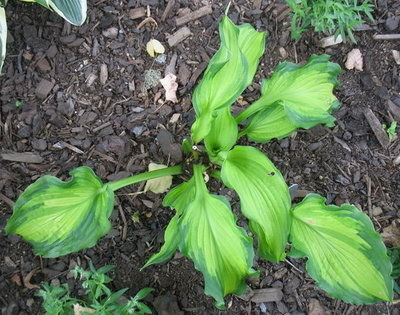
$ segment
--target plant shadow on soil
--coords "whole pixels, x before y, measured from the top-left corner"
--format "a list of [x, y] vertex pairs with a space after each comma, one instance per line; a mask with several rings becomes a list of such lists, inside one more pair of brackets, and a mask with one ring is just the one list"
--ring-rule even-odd
[[[128, 286], [132, 295], [145, 286], [156, 288], [147, 299], [149, 305], [173, 314], [261, 314], [261, 306], [232, 296], [227, 297], [228, 311], [219, 311], [214, 308], [212, 299], [203, 294], [203, 278], [190, 261], [177, 255], [168, 264], [152, 266], [139, 271], [148, 258], [161, 247], [164, 230], [173, 213], [161, 206], [162, 196], [151, 194], [131, 194], [142, 189], [141, 185], [124, 189], [118, 193], [115, 209], [111, 217], [114, 229], [94, 247], [58, 259], [42, 259], [34, 255], [31, 247], [15, 235], [4, 235], [4, 226], [12, 211], [12, 203], [25, 188], [40, 176], [49, 173], [67, 180], [69, 170], [81, 165], [90, 165], [103, 180], [111, 180], [144, 171], [149, 162], [176, 164], [181, 157], [176, 146], [188, 135], [194, 115], [190, 102], [193, 87], [219, 44], [217, 32], [219, 21], [228, 1], [212, 1], [212, 13], [186, 25], [193, 35], [172, 48], [167, 46], [166, 35], [176, 31], [175, 17], [203, 6], [202, 1], [176, 1], [164, 22], [165, 1], [105, 1], [89, 4], [88, 21], [81, 27], [72, 27], [55, 15], [37, 6], [11, 2], [7, 8], [9, 35], [8, 53], [0, 81], [0, 152], [34, 152], [40, 162], [34, 163], [0, 160], [0, 222], [2, 236], [0, 240], [0, 304], [5, 314], [41, 314], [40, 299], [34, 296], [36, 290], [31, 285], [42, 281], [67, 282], [77, 294], [79, 286], [67, 272], [75, 262], [86, 266], [90, 258], [96, 267], [114, 263], [118, 267], [112, 272], [115, 290]], [[393, 114], [387, 108], [388, 98], [400, 106], [400, 85], [399, 68], [393, 60], [391, 50], [399, 47], [399, 41], [377, 41], [372, 38], [374, 31], [356, 32], [357, 44], [347, 43], [323, 49], [317, 47], [318, 36], [308, 31], [297, 43], [290, 39], [289, 17], [283, 13], [281, 1], [238, 1], [231, 7], [230, 16], [236, 23], [250, 23], [260, 30], [268, 29], [266, 50], [253, 84], [243, 93], [243, 100], [250, 103], [259, 96], [260, 80], [269, 76], [281, 61], [305, 62], [311, 54], [327, 53], [343, 67], [346, 54], [354, 47], [360, 48], [364, 58], [364, 72], [343, 71], [335, 93], [342, 103], [341, 109], [336, 112], [337, 126], [330, 129], [320, 126], [284, 139], [259, 146], [279, 168], [289, 184], [299, 184], [299, 193], [314, 192], [326, 196], [332, 204], [352, 203], [369, 213], [378, 231], [398, 220], [400, 175], [392, 160], [400, 154], [400, 139], [394, 140], [386, 150], [381, 147], [364, 117], [365, 108], [370, 108], [383, 124], [389, 125]], [[285, 294], [280, 302], [264, 304], [270, 314], [306, 314], [314, 298], [326, 309], [338, 314], [358, 314], [399, 313], [398, 309], [383, 303], [371, 306], [355, 306], [331, 299], [304, 273], [304, 261], [291, 260], [292, 265], [284, 262], [278, 264], [256, 259], [254, 267], [261, 271], [259, 279], [249, 279], [249, 285], [254, 289], [269, 287], [281, 288]], [[158, 64], [146, 54], [145, 45], [152, 37], [160, 40], [167, 48], [167, 65], [175, 52], [178, 56], [176, 68], [178, 78], [180, 103], [160, 103], [161, 85], [149, 90], [147, 96], [140, 93], [145, 70], [152, 68], [164, 72], [166, 64]], [[128, 10], [147, 5], [158, 24], [149, 23], [137, 30], [137, 26], [145, 18], [131, 19]], [[375, 13], [381, 20], [400, 13], [400, 8], [396, 1], [381, 1]], [[237, 195], [212, 180], [209, 185], [210, 191], [227, 195], [236, 211], [238, 207]], [[44, 78], [53, 87], [42, 95], [35, 89]], [[100, 82], [102, 64], [106, 65], [108, 74], [104, 85]], [[376, 32], [387, 33], [382, 23], [376, 25]], [[178, 122], [170, 122], [173, 114], [180, 114]], [[243, 103], [234, 105], [234, 110], [241, 111]], [[24, 104], [16, 108], [16, 101]], [[118, 32], [107, 32], [116, 27]], [[241, 218], [239, 224], [246, 225]]]

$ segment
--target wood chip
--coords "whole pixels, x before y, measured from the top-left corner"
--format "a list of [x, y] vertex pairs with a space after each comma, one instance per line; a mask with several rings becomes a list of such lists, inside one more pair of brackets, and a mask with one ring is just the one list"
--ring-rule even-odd
[[28, 152], [24, 152], [20, 153], [1, 153], [0, 156], [3, 160], [11, 161], [16, 162], [39, 164], [43, 162], [43, 158], [40, 156], [34, 153]]
[[133, 20], [141, 18], [146, 16], [146, 8], [142, 7], [138, 7], [140, 8], [131, 9], [129, 12], [129, 18]]
[[373, 35], [373, 39], [378, 40], [396, 40], [400, 39], [400, 34], [375, 34], [377, 35]]
[[197, 10], [185, 15], [181, 17], [176, 18], [176, 25], [179, 26], [180, 26], [189, 22], [200, 18], [204, 16], [212, 13], [212, 7], [207, 5], [208, 6], [203, 6], [203, 7]]
[[103, 85], [105, 85], [108, 79], [108, 68], [106, 64], [101, 64], [100, 69], [100, 83]]
[[153, 23], [157, 26], [158, 26], [157, 22], [153, 19], [155, 18], [149, 17], [148, 17], [142, 21], [137, 27], [138, 30], [146, 24], [149, 23]]
[[391, 112], [394, 117], [396, 121], [400, 121], [400, 107], [398, 106], [390, 100], [388, 100], [388, 108], [390, 112]]
[[35, 284], [31, 284], [30, 281], [32, 277], [39, 269], [40, 268], [36, 268], [36, 269], [31, 270], [23, 279], [24, 286], [29, 289], [40, 289], [40, 286]]
[[351, 148], [347, 145], [347, 143], [335, 136], [333, 136], [335, 142], [339, 143], [343, 148], [349, 152], [352, 152]]
[[381, 123], [374, 113], [373, 113], [371, 109], [367, 108], [364, 112], [364, 116], [366, 117], [367, 121], [369, 124], [374, 133], [382, 147], [387, 148], [389, 144], [389, 140], [387, 135], [384, 129], [383, 128]]
[[400, 65], [400, 51], [396, 50], [392, 50], [392, 53], [395, 61], [397, 65]]
[[173, 124], [177, 123], [181, 115], [182, 114], [176, 113], [174, 113], [171, 118], [169, 122], [172, 124]]
[[310, 302], [308, 306], [309, 315], [325, 315], [326, 313], [323, 306], [320, 301], [319, 301], [316, 299], [310, 299]]
[[261, 289], [255, 290], [253, 291], [254, 295], [252, 296], [251, 301], [255, 303], [276, 302], [281, 301], [283, 297], [283, 292], [278, 288], [263, 288], [265, 289]]
[[175, 4], [175, 0], [169, 0], [167, 5], [162, 15], [161, 20], [164, 22], [168, 17], [172, 9]]
[[37, 85], [35, 93], [38, 98], [42, 100], [46, 99], [46, 98], [54, 87], [54, 83], [45, 79], [42, 79], [38, 85]]
[[176, 46], [176, 45], [184, 40], [192, 34], [189, 28], [187, 27], [182, 27], [173, 34], [168, 38], [168, 43], [170, 46], [171, 47]]
[[15, 203], [10, 199], [6, 196], [4, 194], [0, 193], [0, 200], [1, 200], [11, 207], [12, 208], [13, 208]]

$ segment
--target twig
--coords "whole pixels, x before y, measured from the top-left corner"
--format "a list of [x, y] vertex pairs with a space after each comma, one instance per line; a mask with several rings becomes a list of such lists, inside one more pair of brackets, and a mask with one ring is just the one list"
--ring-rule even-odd
[[122, 236], [122, 240], [125, 241], [127, 236], [127, 223], [126, 218], [121, 205], [118, 205], [119, 212], [121, 216], [122, 220], [124, 224], [123, 227]]
[[368, 206], [368, 211], [370, 216], [372, 217], [372, 209], [371, 192], [371, 180], [369, 176], [367, 175], [365, 175], [365, 179], [367, 183], [367, 190]]
[[396, 40], [400, 39], [400, 34], [375, 34], [377, 35], [373, 35], [373, 39], [378, 40]]

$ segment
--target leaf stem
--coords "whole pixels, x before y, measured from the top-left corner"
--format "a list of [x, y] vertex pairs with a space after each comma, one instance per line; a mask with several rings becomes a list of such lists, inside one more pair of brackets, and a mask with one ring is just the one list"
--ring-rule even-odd
[[272, 99], [269, 99], [266, 97], [261, 96], [258, 100], [253, 103], [242, 112], [235, 118], [237, 123], [238, 124], [239, 124], [253, 115], [257, 112], [266, 108], [271, 105], [276, 101]]
[[174, 166], [162, 169], [152, 171], [136, 175], [119, 180], [112, 182], [107, 183], [106, 186], [107, 185], [114, 191], [115, 191], [129, 185], [131, 185], [139, 182], [148, 180], [156, 178], [168, 176], [173, 175], [178, 175], [183, 173], [182, 167], [179, 164], [178, 166]]

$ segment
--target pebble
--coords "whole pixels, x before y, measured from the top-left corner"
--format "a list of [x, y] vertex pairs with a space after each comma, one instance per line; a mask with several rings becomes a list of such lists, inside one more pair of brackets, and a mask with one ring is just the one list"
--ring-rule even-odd
[[342, 175], [340, 173], [336, 178], [336, 182], [341, 183], [343, 185], [349, 185], [350, 183], [350, 181]]
[[114, 27], [111, 27], [107, 29], [102, 32], [103, 35], [108, 38], [115, 39], [118, 35], [118, 28]]
[[45, 140], [41, 139], [36, 139], [31, 142], [32, 148], [39, 151], [43, 151], [46, 150], [47, 146], [47, 142]]
[[17, 133], [18, 137], [23, 138], [27, 138], [31, 136], [32, 132], [32, 128], [29, 126], [23, 126], [22, 128], [18, 129]]
[[135, 136], [139, 136], [142, 135], [143, 131], [144, 133], [145, 127], [143, 126], [135, 126], [137, 127], [133, 127], [131, 130], [131, 131]]
[[351, 139], [352, 137], [352, 136], [351, 132], [347, 131], [343, 134], [343, 139], [346, 140], [346, 141]]
[[374, 216], [378, 216], [382, 214], [383, 212], [382, 208], [377, 206], [374, 206], [372, 209], [372, 215]]

